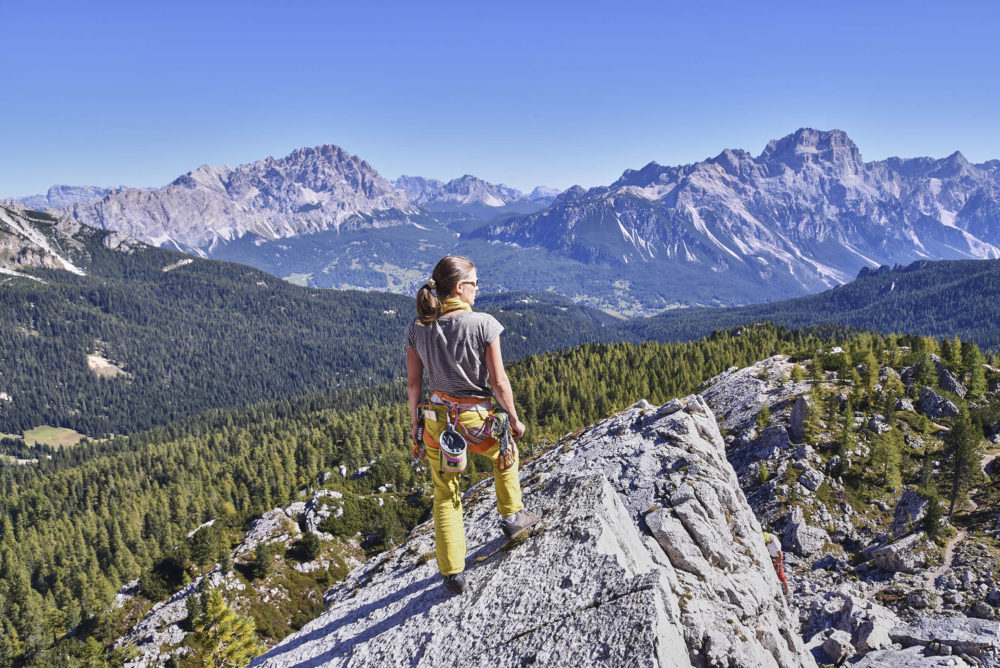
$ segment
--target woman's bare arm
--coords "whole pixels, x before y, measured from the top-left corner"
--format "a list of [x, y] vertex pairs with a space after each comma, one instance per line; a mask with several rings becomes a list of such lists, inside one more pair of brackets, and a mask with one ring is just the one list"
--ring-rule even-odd
[[412, 439], [416, 444], [418, 429], [418, 405], [421, 401], [423, 388], [423, 362], [415, 350], [407, 345], [406, 351], [407, 373], [407, 389], [411, 420], [411, 431]]
[[510, 418], [512, 435], [518, 439], [524, 434], [525, 426], [518, 418], [509, 379], [506, 373], [503, 363], [499, 335], [486, 349], [486, 363], [490, 378], [490, 385], [498, 402], [507, 412]]

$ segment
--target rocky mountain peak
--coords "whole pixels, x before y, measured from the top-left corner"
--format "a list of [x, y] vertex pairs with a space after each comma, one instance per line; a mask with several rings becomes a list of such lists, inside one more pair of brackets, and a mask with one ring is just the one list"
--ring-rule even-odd
[[335, 145], [327, 145], [298, 149], [283, 158], [271, 157], [236, 167], [203, 165], [157, 190], [125, 188], [110, 191], [101, 201], [75, 205], [65, 210], [71, 215], [91, 225], [122, 231], [155, 245], [169, 245], [201, 252], [212, 249], [219, 241], [228, 241], [250, 234], [272, 239], [337, 228], [347, 220], [357, 225], [404, 223], [407, 214], [417, 211], [407, 198], [393, 191], [391, 184], [366, 162]]
[[79, 203], [92, 202], [103, 198], [108, 191], [107, 188], [88, 186], [54, 185], [43, 195], [36, 195], [18, 198], [19, 202], [31, 209], [40, 211], [48, 207], [60, 208]]
[[226, 165], [214, 166], [203, 164], [198, 168], [187, 173], [177, 178], [168, 185], [192, 189], [201, 187], [225, 190], [226, 183], [233, 170]]
[[437, 179], [414, 176], [402, 175], [392, 183], [393, 188], [401, 192], [412, 202], [416, 204], [423, 204], [443, 187], [445, 182]]
[[574, 185], [559, 194], [553, 204], [553, 206], [574, 201], [586, 196], [588, 190], [579, 185]]
[[537, 200], [553, 198], [557, 197], [561, 191], [557, 188], [545, 186], [537, 186], [527, 195], [528, 199], [533, 201]]
[[707, 162], [721, 166], [726, 172], [733, 176], [740, 177], [747, 177], [753, 171], [755, 164], [753, 157], [750, 153], [740, 149], [724, 149], [719, 155], [714, 158], [709, 159]]
[[453, 206], [458, 205], [477, 205], [496, 208], [507, 205], [513, 202], [524, 199], [525, 195], [521, 191], [502, 184], [493, 184], [471, 174], [467, 174], [441, 185], [434, 191], [423, 196], [421, 203], [435, 209], [435, 205]]
[[630, 169], [626, 169], [618, 180], [612, 184], [611, 188], [617, 188], [625, 186], [647, 187], [668, 178], [665, 172], [669, 169], [652, 160], [639, 170]]
[[481, 484], [466, 493], [464, 518], [469, 554], [466, 572], [471, 588], [461, 596], [450, 596], [443, 587], [433, 558], [434, 538], [431, 523], [415, 528], [405, 544], [364, 564], [326, 594], [329, 610], [252, 663], [256, 666], [343, 665], [440, 665], [442, 656], [452, 665], [622, 665], [705, 666], [710, 665], [815, 666], [814, 660], [795, 633], [795, 619], [784, 601], [762, 542], [761, 529], [740, 490], [712, 412], [701, 398], [693, 396], [657, 408], [643, 402], [566, 439], [525, 466], [522, 476], [526, 505], [543, 511], [543, 522], [523, 541], [505, 542], [497, 520], [492, 480]]
[[933, 175], [939, 178], [954, 178], [964, 176], [976, 170], [975, 167], [967, 160], [961, 152], [955, 151], [940, 162], [934, 171]]
[[839, 130], [821, 131], [810, 128], [801, 128], [794, 133], [768, 143], [758, 160], [763, 163], [776, 163], [785, 165], [794, 170], [799, 171], [807, 164], [823, 164], [849, 167], [859, 173], [864, 167], [860, 152], [857, 147], [844, 131]]

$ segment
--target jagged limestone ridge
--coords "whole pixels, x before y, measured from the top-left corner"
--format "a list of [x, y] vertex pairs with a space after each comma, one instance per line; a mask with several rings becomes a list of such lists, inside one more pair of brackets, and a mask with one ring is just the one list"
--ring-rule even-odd
[[761, 540], [760, 528], [740, 490], [712, 413], [700, 397], [692, 396], [655, 409], [644, 402], [565, 440], [523, 468], [522, 477], [526, 504], [543, 511], [545, 519], [522, 544], [506, 546], [498, 526], [491, 480], [474, 488], [464, 497], [470, 590], [453, 597], [442, 587], [433, 556], [434, 542], [431, 523], [416, 528], [404, 545], [361, 566], [327, 594], [328, 611], [253, 663], [259, 666], [330, 665], [510, 665], [532, 660], [547, 665], [694, 665], [815, 666], [794, 632], [795, 622], [780, 594]]

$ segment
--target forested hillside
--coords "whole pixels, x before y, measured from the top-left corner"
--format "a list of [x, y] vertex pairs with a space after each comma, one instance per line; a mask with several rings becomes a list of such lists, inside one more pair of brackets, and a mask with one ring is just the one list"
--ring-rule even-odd
[[[413, 298], [388, 293], [304, 289], [245, 266], [200, 259], [131, 242], [110, 244], [109, 233], [32, 212], [25, 220], [55, 238], [59, 225], [72, 229], [74, 237], [61, 243], [87, 275], [49, 268], [20, 268], [20, 275], [0, 277], [0, 435], [20, 433], [41, 425], [70, 428], [95, 439], [111, 433], [131, 433], [216, 408], [231, 408], [387, 382], [403, 374], [402, 334], [413, 313]], [[1000, 346], [1000, 261], [921, 262], [891, 271], [885, 269], [821, 294], [783, 302], [728, 309], [678, 309], [653, 318], [617, 319], [559, 296], [521, 293], [484, 294], [476, 306], [495, 314], [505, 327], [504, 349], [507, 360], [587, 342], [692, 340], [720, 328], [767, 320], [794, 328], [824, 321], [880, 331], [963, 337], [991, 350]], [[6, 443], [4, 452], [22, 457], [38, 455], [17, 443]]]
[[[106, 617], [108, 603], [119, 586], [144, 572], [158, 574], [145, 584], [154, 591], [171, 590], [199, 569], [184, 552], [173, 551], [190, 532], [209, 519], [222, 518], [225, 526], [240, 527], [264, 510], [293, 499], [298, 490], [316, 482], [321, 472], [372, 466], [367, 475], [356, 479], [335, 475], [328, 484], [346, 494], [370, 494], [376, 484], [391, 483], [393, 491], [383, 506], [365, 502], [359, 529], [369, 550], [397, 543], [428, 507], [426, 472], [409, 464], [408, 440], [409, 422], [401, 383], [378, 388], [346, 391], [329, 398], [267, 404], [233, 412], [217, 411], [141, 434], [78, 446], [32, 465], [0, 469], [0, 608], [3, 612], [0, 656], [17, 657], [17, 662], [44, 666], [52, 655], [45, 651], [64, 631], [81, 623], [96, 636], [114, 632], [114, 615]], [[644, 397], [656, 402], [689, 393], [705, 379], [733, 365], [743, 365], [779, 352], [807, 351], [847, 336], [845, 331], [790, 332], [770, 325], [719, 333], [695, 342], [679, 344], [594, 344], [528, 358], [509, 367], [529, 437], [521, 444], [527, 456], [538, 442], [546, 442]], [[82, 653], [81, 638], [66, 638], [58, 651]]]
[[903, 333], [939, 337], [958, 337], [993, 351], [1000, 349], [1000, 260], [965, 260], [961, 261], [919, 261], [905, 267], [865, 270], [853, 281], [822, 293], [779, 302], [718, 309], [701, 308], [669, 311], [652, 318], [635, 320], [633, 335], [642, 338], [687, 340], [705, 335], [713, 330], [748, 322], [770, 321], [789, 327], [800, 327], [824, 322], [887, 333]]
[[[403, 374], [402, 333], [415, 312], [413, 298], [388, 293], [304, 289], [248, 267], [186, 257], [181, 254], [147, 247], [131, 254], [97, 249], [86, 277], [48, 268], [30, 271], [43, 282], [17, 277], [0, 282], [0, 388], [10, 399], [0, 401], [0, 433], [20, 432], [44, 424], [72, 428], [91, 437], [138, 431], [214, 408], [229, 408], [386, 382]], [[504, 350], [510, 358], [597, 340], [619, 340], [623, 335], [613, 319], [559, 297], [520, 295], [483, 300], [507, 328]]]

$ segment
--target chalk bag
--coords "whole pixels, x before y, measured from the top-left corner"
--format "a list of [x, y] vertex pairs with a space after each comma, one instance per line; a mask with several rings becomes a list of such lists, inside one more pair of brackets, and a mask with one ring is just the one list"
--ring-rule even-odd
[[439, 437], [441, 471], [449, 473], [460, 473], [465, 470], [467, 463], [467, 444], [464, 438], [449, 421], [448, 425]]

